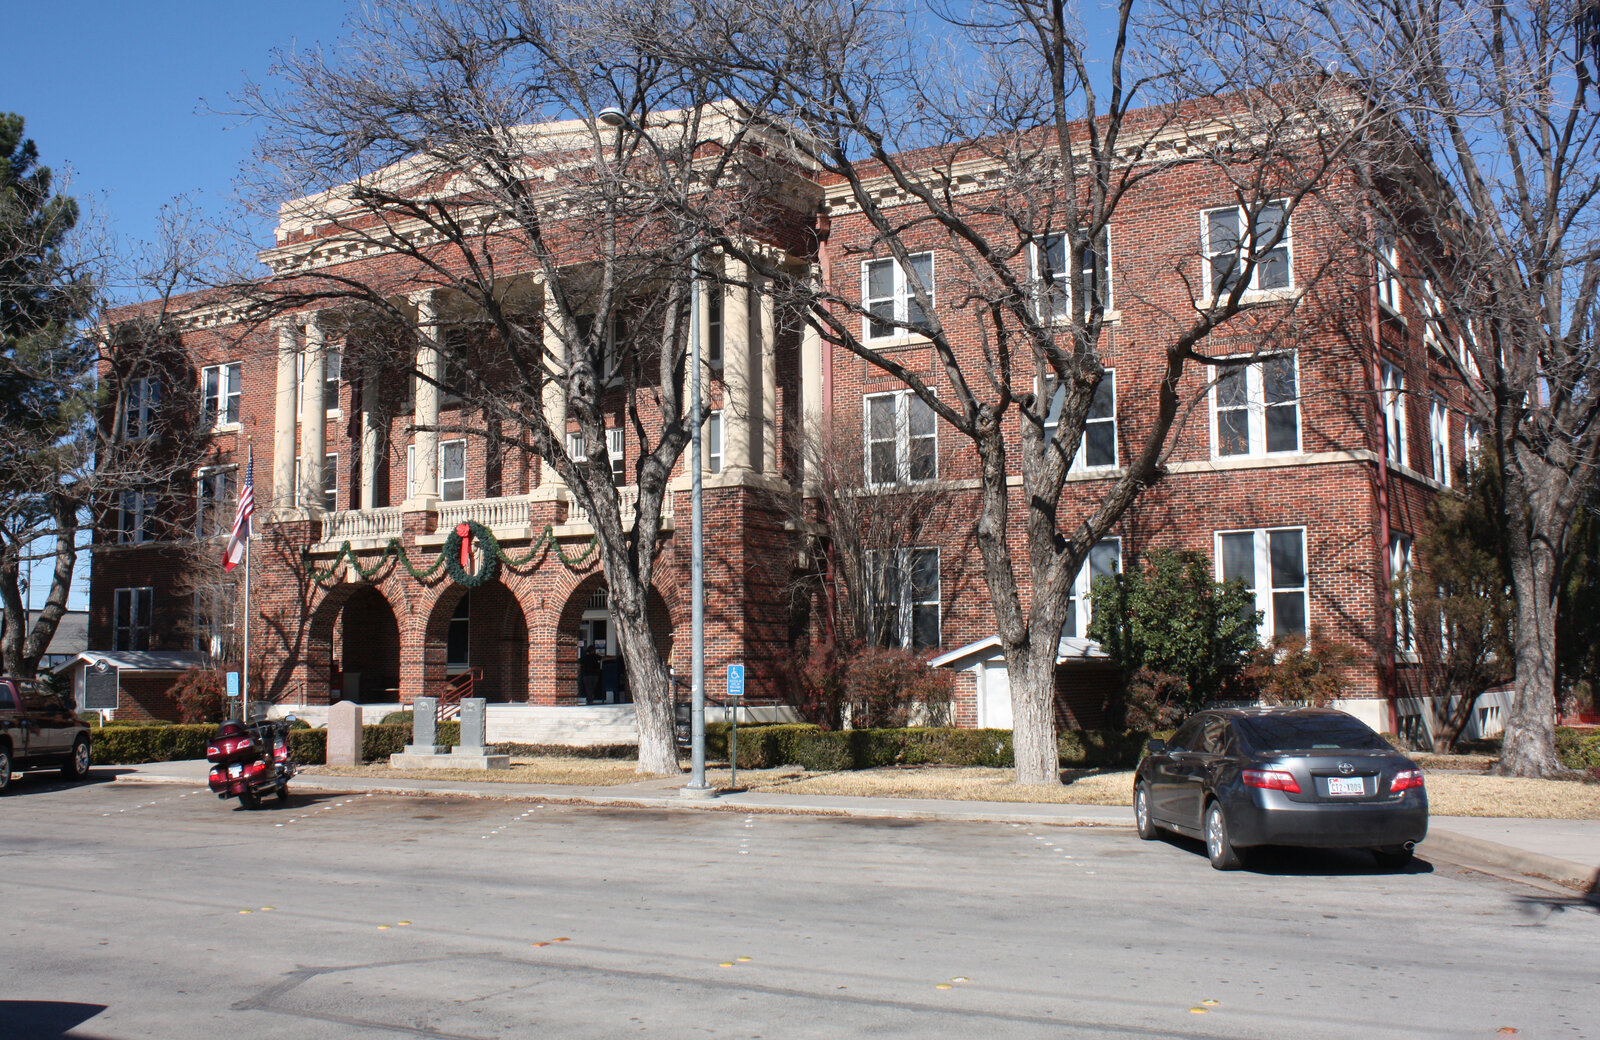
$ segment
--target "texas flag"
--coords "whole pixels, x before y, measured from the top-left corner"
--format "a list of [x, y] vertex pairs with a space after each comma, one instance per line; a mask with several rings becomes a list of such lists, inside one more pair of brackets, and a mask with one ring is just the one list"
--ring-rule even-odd
[[245, 479], [239, 493], [237, 511], [229, 539], [226, 546], [224, 560], [224, 569], [229, 572], [243, 560], [251, 533], [251, 519], [254, 511], [253, 494], [253, 448], [249, 452]]

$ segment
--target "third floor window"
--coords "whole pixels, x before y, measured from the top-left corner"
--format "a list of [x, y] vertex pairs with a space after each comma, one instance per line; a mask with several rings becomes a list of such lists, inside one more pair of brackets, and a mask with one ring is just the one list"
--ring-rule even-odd
[[155, 431], [155, 417], [160, 401], [160, 383], [157, 377], [150, 376], [129, 379], [124, 388], [123, 409], [121, 419], [123, 439], [139, 439], [152, 435]]
[[[895, 259], [869, 260], [863, 263], [862, 303], [868, 314], [865, 322], [866, 340], [901, 337], [928, 328], [928, 316], [915, 297], [915, 292], [906, 271]], [[935, 291], [933, 253], [927, 252], [910, 255], [910, 267], [920, 282], [930, 304], [934, 303]]]
[[1241, 207], [1235, 206], [1205, 211], [1201, 218], [1207, 276], [1206, 289], [1214, 298], [1226, 295], [1243, 279], [1250, 258], [1255, 260], [1245, 291], [1284, 290], [1292, 287], [1290, 229], [1285, 207], [1281, 202], [1259, 206], [1252, 225], [1250, 212]]
[[[1085, 248], [1080, 258], [1080, 277], [1075, 281], [1066, 275], [1068, 241], [1064, 234], [1055, 234], [1033, 241], [1029, 247], [1030, 282], [1033, 287], [1039, 320], [1048, 323], [1060, 323], [1069, 320], [1071, 315], [1071, 293], [1076, 289], [1085, 293], [1085, 315], [1094, 303], [1096, 291], [1100, 284], [1099, 257], [1107, 254], [1106, 241], [1102, 236], [1098, 246]], [[1107, 258], [1105, 288], [1098, 295], [1101, 306], [1108, 309], [1111, 305], [1109, 262]]]
[[1217, 378], [1212, 391], [1215, 457], [1260, 456], [1269, 454], [1298, 452], [1300, 448], [1300, 424], [1296, 354], [1289, 353], [1271, 356], [1255, 363], [1226, 369]]
[[201, 389], [201, 404], [205, 425], [212, 427], [232, 426], [239, 423], [242, 392], [242, 366], [239, 362], [207, 367], [202, 370]]

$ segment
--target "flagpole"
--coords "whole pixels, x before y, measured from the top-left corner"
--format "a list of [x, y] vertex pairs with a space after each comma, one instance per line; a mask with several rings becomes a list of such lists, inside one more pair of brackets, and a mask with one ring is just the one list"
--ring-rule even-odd
[[243, 615], [242, 668], [240, 689], [241, 693], [240, 722], [248, 720], [248, 706], [249, 698], [248, 681], [250, 661], [251, 581], [251, 539], [247, 539], [244, 552]]

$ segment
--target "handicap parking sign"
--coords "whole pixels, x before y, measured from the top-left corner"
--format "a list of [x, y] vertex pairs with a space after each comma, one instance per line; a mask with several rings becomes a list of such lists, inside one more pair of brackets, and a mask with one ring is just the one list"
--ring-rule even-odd
[[742, 697], [744, 693], [744, 666], [740, 664], [730, 664], [727, 671], [727, 697]]

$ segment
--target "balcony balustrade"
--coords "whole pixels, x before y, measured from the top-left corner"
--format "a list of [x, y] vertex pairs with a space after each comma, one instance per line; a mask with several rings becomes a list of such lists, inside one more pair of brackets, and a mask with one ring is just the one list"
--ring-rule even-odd
[[[638, 503], [639, 489], [635, 484], [616, 488], [624, 529], [632, 525]], [[569, 512], [568, 523], [592, 525], [590, 516], [578, 502], [576, 496], [568, 490]], [[674, 517], [673, 495], [670, 491], [663, 496], [662, 515], [664, 519]]]
[[464, 522], [475, 521], [491, 529], [526, 529], [530, 523], [529, 509], [532, 496], [522, 496], [440, 502], [438, 508], [438, 525], [436, 530], [442, 534], [448, 534], [457, 525]]
[[402, 530], [402, 514], [398, 506], [365, 510], [348, 510], [328, 512], [323, 517], [322, 541], [336, 546], [345, 541], [357, 542], [367, 540], [384, 541], [392, 537], [400, 537]]

